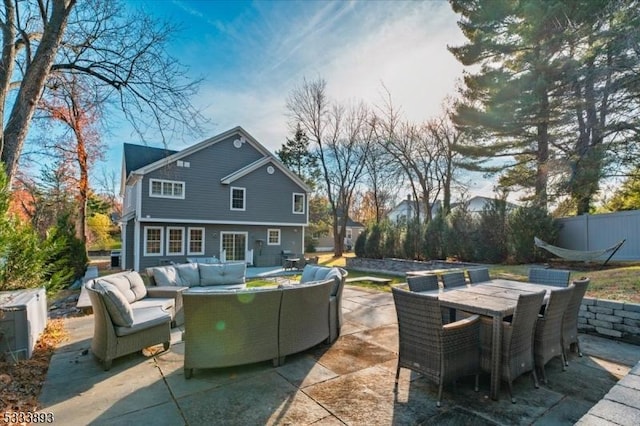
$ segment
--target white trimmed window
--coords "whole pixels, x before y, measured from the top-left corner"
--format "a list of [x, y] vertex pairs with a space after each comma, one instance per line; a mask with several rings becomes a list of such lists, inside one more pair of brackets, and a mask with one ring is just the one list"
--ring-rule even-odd
[[270, 245], [280, 245], [281, 243], [281, 230], [279, 229], [268, 229], [267, 234], [267, 244]]
[[188, 248], [187, 255], [204, 255], [205, 251], [205, 241], [204, 243], [205, 228], [199, 228], [190, 227], [188, 230]]
[[238, 187], [230, 187], [230, 209], [233, 210], [243, 211], [246, 210], [246, 189]]
[[180, 227], [167, 227], [167, 240], [166, 255], [184, 255], [184, 228]]
[[144, 256], [158, 256], [162, 255], [163, 237], [163, 227], [147, 226], [144, 229]]
[[305, 212], [305, 194], [303, 193], [294, 193], [293, 196], [293, 213], [298, 214], [304, 214]]
[[173, 181], [157, 179], [150, 179], [150, 187], [149, 196], [152, 197], [166, 198], [183, 199], [185, 198], [185, 183], [178, 181]]

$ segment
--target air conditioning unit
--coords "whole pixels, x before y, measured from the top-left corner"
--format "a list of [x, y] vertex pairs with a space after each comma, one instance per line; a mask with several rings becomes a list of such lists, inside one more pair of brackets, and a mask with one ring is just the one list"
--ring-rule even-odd
[[44, 288], [0, 292], [0, 355], [7, 360], [31, 359], [36, 342], [45, 328], [47, 323], [47, 308], [46, 293]]

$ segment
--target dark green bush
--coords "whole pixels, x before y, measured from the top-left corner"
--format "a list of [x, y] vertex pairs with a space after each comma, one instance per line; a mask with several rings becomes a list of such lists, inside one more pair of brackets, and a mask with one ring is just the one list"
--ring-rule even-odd
[[403, 243], [404, 257], [408, 259], [422, 259], [422, 226], [418, 218], [415, 218], [408, 221], [406, 227], [405, 235]]
[[368, 234], [365, 244], [365, 257], [369, 258], [378, 259], [383, 257], [382, 249], [383, 237], [381, 226], [378, 224], [374, 224], [371, 228]]
[[354, 248], [355, 255], [362, 258], [365, 257], [365, 246], [367, 238], [368, 230], [365, 230], [357, 237]]
[[427, 225], [424, 233], [423, 246], [422, 252], [427, 259], [437, 260], [438, 259], [445, 259], [447, 255], [445, 240], [446, 236], [446, 224], [445, 217], [439, 212]]
[[508, 244], [509, 254], [514, 262], [524, 263], [542, 261], [546, 260], [549, 255], [543, 250], [536, 249], [534, 245], [534, 237], [536, 236], [544, 240], [553, 244], [557, 239], [559, 230], [548, 211], [544, 208], [536, 206], [524, 206], [516, 209], [508, 216]]
[[450, 213], [447, 219], [448, 226], [446, 233], [446, 243], [447, 251], [449, 256], [455, 256], [458, 260], [465, 261], [473, 261], [475, 254], [474, 239], [476, 228], [475, 222], [472, 216], [467, 210], [467, 206], [463, 204]]
[[506, 201], [501, 199], [494, 199], [484, 207], [479, 216], [475, 238], [475, 257], [478, 262], [499, 263], [505, 261], [508, 255], [507, 238], [507, 220]]

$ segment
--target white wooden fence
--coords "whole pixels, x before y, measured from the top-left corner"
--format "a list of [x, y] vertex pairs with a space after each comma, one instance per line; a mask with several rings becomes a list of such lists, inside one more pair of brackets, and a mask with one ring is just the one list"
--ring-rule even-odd
[[[583, 251], [604, 249], [612, 246], [621, 240], [626, 239], [623, 245], [612, 258], [612, 260], [640, 260], [640, 210], [629, 211], [592, 215], [584, 215], [558, 219], [561, 228], [557, 245], [564, 248]], [[607, 258], [603, 256], [603, 261]]]

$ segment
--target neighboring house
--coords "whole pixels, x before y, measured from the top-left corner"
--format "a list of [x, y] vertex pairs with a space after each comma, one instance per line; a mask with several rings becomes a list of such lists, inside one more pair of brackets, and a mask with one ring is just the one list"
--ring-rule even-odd
[[[416, 201], [411, 199], [410, 195], [405, 199], [403, 200], [391, 209], [387, 215], [388, 219], [393, 222], [407, 222], [408, 220], [415, 219], [418, 211], [420, 214], [420, 221], [423, 221], [425, 213], [424, 205], [422, 203], [418, 206]], [[441, 204], [440, 200], [436, 200], [432, 205], [431, 218], [435, 217], [441, 209]]]
[[183, 263], [190, 257], [214, 257], [228, 261], [242, 261], [258, 266], [281, 265], [283, 251], [300, 254], [304, 251], [304, 228], [308, 223], [307, 185], [241, 127], [237, 127], [180, 151], [176, 151], [129, 144], [124, 144], [122, 179], [123, 212], [121, 220], [122, 232], [122, 269], [132, 268], [139, 271], [147, 267], [170, 263]]
[[[480, 214], [483, 210], [483, 209], [496, 199], [482, 196], [475, 196], [466, 201], [468, 205], [467, 209], [469, 213], [474, 214]], [[506, 207], [507, 211], [514, 209], [519, 206], [510, 202], [506, 202]], [[453, 203], [452, 206], [452, 211], [461, 204], [462, 203]]]
[[[348, 217], [345, 230], [344, 249], [345, 251], [349, 251], [353, 250], [357, 238], [366, 229], [365, 225], [359, 222], [355, 221]], [[314, 242], [316, 250], [320, 252], [329, 251], [334, 251], [334, 239], [332, 229], [323, 235], [314, 235]]]

